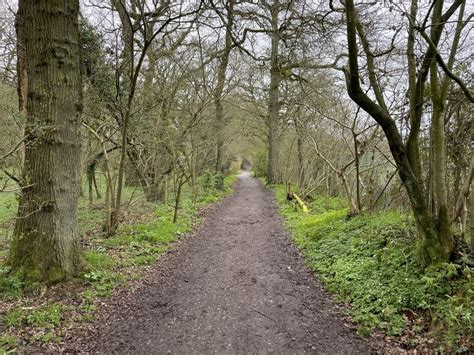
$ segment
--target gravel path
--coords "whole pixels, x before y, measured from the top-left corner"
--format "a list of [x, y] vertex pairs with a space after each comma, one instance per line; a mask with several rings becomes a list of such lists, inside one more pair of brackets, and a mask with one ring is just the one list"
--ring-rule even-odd
[[225, 199], [208, 215], [204, 224], [196, 234], [181, 246], [157, 268], [156, 275], [137, 292], [115, 304], [101, 322], [99, 333], [95, 338], [93, 351], [98, 352], [185, 354], [264, 354], [268, 353], [285, 354], [305, 353], [330, 354], [367, 353], [372, 349], [367, 341], [359, 337], [345, 324], [338, 308], [334, 306], [320, 284], [303, 265], [302, 258], [290, 241], [288, 234], [282, 227], [274, 197], [257, 180], [243, 172], [236, 184], [235, 193]]

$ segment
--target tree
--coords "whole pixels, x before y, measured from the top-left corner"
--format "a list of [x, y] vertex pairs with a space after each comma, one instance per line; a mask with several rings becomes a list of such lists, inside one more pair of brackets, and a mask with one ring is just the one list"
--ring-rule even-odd
[[214, 91], [214, 102], [216, 114], [217, 151], [216, 164], [216, 173], [220, 174], [219, 185], [220, 190], [224, 188], [224, 176], [225, 150], [224, 139], [225, 119], [224, 110], [222, 102], [222, 98], [226, 79], [226, 72], [229, 61], [230, 54], [233, 47], [232, 32], [234, 17], [234, 0], [229, 0], [226, 4], [227, 15], [225, 22], [225, 44], [222, 53], [219, 58], [218, 72], [217, 77], [217, 84]]
[[[78, 18], [80, 1], [40, 0], [36, 1], [20, 0], [17, 15], [17, 24], [25, 24], [18, 33], [18, 43], [23, 44], [26, 64], [26, 73], [28, 80], [26, 110], [27, 122], [25, 130], [25, 159], [23, 168], [21, 197], [8, 259], [13, 271], [25, 278], [48, 282], [55, 282], [77, 273], [80, 268], [79, 240], [76, 225], [76, 215], [80, 186], [80, 130], [82, 107], [82, 89]], [[20, 94], [20, 100], [26, 99]]]
[[280, 111], [279, 86], [282, 79], [280, 69], [279, 51], [280, 39], [280, 28], [278, 21], [280, 10], [280, 2], [277, 0], [270, 5], [271, 38], [270, 61], [270, 79], [268, 99], [268, 125], [269, 129], [268, 134], [268, 141], [269, 147], [267, 177], [270, 184], [278, 183], [277, 165], [278, 167], [278, 128]]
[[[349, 96], [381, 126], [385, 134], [402, 181], [409, 197], [418, 229], [422, 238], [424, 255], [427, 264], [445, 261], [449, 259], [454, 247], [447, 204], [447, 192], [445, 176], [446, 168], [446, 160], [444, 122], [442, 118], [443, 93], [439, 91], [438, 76], [436, 64], [438, 53], [437, 49], [446, 23], [461, 5], [465, 1], [457, 0], [443, 13], [443, 0], [435, 1], [421, 26], [414, 26], [417, 10], [417, 0], [413, 0], [409, 15], [405, 15], [410, 21], [410, 32], [416, 28], [429, 43], [418, 71], [415, 82], [412, 75], [417, 72], [413, 58], [413, 32], [409, 33], [407, 48], [410, 75], [409, 90], [409, 106], [410, 132], [405, 143], [394, 118], [389, 111], [384, 99], [383, 90], [376, 77], [374, 61], [375, 54], [370, 47], [353, 0], [347, 0], [345, 4], [349, 61], [349, 68], [344, 68]], [[418, 143], [425, 99], [424, 91], [429, 73], [430, 75], [431, 101], [434, 108], [431, 117], [433, 165], [434, 196], [435, 208], [431, 210], [425, 198], [424, 186], [421, 180], [420, 157]], [[366, 58], [369, 81], [374, 94], [374, 101], [361, 86], [357, 35], [359, 36]], [[431, 32], [429, 36], [424, 32], [431, 10]], [[455, 53], [458, 45], [454, 43], [451, 50]]]

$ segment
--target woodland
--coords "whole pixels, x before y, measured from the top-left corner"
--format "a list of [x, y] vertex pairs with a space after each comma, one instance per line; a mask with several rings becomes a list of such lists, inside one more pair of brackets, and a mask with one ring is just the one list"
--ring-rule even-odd
[[[0, 354], [30, 344], [62, 343], [61, 329], [91, 321], [102, 300], [135, 279], [182, 235], [200, 227], [202, 210], [232, 193], [232, 185], [243, 165], [274, 193], [285, 223], [307, 263], [339, 301], [350, 304], [349, 314], [362, 336], [380, 332], [404, 349], [426, 349], [450, 352], [472, 350], [474, 331], [474, 198], [472, 186], [473, 164], [473, 5], [467, 0], [346, 1], [288, 0], [106, 0], [0, 0], [0, 334]], [[65, 304], [61, 286], [79, 298], [78, 305]], [[74, 323], [67, 325], [66, 314], [75, 314]]]

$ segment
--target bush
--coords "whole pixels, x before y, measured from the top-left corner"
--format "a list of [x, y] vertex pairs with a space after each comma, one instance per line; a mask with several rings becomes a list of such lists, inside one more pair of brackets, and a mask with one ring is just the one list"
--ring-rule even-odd
[[267, 171], [268, 159], [267, 154], [263, 149], [262, 151], [258, 151], [254, 156], [253, 162], [252, 169], [254, 173], [255, 177], [266, 177], [267, 175]]
[[206, 170], [198, 179], [198, 183], [201, 191], [205, 194], [209, 194], [211, 192], [215, 189], [219, 187], [219, 185], [222, 180], [222, 176], [221, 174], [217, 174], [214, 172], [210, 170]]

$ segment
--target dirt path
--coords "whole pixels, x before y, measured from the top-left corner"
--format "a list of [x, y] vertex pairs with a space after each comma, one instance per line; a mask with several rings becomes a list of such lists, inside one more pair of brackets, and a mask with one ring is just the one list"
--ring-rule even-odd
[[227, 198], [210, 213], [200, 231], [179, 248], [177, 252], [160, 266], [154, 279], [128, 298], [117, 303], [101, 323], [99, 334], [95, 339], [93, 350], [98, 352], [157, 353], [187, 354], [192, 353], [277, 353], [281, 354], [308, 353], [340, 354], [369, 352], [369, 344], [345, 324], [338, 311], [320, 285], [304, 267], [301, 258], [282, 228], [276, 205], [272, 195], [258, 181], [244, 174], [238, 180], [235, 193]]

